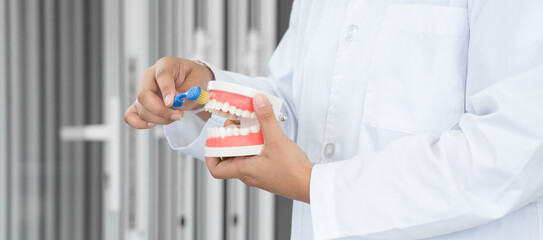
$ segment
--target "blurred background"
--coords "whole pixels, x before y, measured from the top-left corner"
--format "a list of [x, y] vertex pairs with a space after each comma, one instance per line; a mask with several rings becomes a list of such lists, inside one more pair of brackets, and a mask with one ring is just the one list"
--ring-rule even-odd
[[292, 0], [0, 0], [0, 239], [4, 240], [159, 239], [289, 239], [290, 232], [291, 201], [266, 192], [250, 188], [236, 180], [221, 181], [213, 179], [202, 162], [171, 150], [160, 127], [151, 130], [137, 131], [130, 128], [123, 121], [124, 110], [136, 99], [136, 91], [142, 72], [163, 55], [205, 60], [226, 69], [251, 75], [266, 75], [268, 59], [287, 27]]

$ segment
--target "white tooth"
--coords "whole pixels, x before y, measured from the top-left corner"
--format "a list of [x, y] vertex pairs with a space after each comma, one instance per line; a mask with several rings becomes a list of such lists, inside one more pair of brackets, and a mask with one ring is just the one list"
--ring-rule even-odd
[[226, 132], [225, 130], [226, 134], [226, 136], [232, 136], [232, 132], [233, 134], [232, 129], [233, 128], [226, 128]]
[[256, 116], [255, 112], [253, 112], [250, 114], [250, 118], [256, 118]]
[[211, 138], [212, 136], [212, 128], [208, 128], [207, 130], [207, 134], [208, 138]]
[[244, 110], [241, 115], [241, 117], [248, 118], [250, 115], [249, 111], [245, 110]]
[[208, 106], [208, 109], [214, 109], [215, 104], [216, 106], [217, 101], [214, 99], [212, 100], [205, 105]]
[[219, 128], [219, 135], [222, 139], [223, 138], [226, 136], [225, 129], [226, 128], [221, 128], [223, 127]]
[[228, 112], [229, 108], [230, 108], [230, 104], [227, 102], [225, 102], [222, 107], [221, 110], [222, 111], [224, 112]]
[[221, 109], [223, 105], [223, 103], [221, 102], [217, 102], [215, 106], [214, 107], [215, 110], [221, 110]]
[[230, 114], [235, 114], [236, 110], [236, 107], [235, 106], [231, 106], [229, 110]]
[[240, 116], [241, 116], [242, 110], [241, 109], [237, 109], [235, 113], [235, 115]]
[[260, 131], [259, 126], [251, 126], [250, 129], [251, 134], [252, 133], [256, 133]]
[[240, 133], [239, 128], [233, 128], [233, 135], [235, 136], [239, 136], [239, 131]]
[[241, 128], [240, 131], [240, 135], [241, 135], [245, 136], [249, 134], [249, 129], [247, 128]]

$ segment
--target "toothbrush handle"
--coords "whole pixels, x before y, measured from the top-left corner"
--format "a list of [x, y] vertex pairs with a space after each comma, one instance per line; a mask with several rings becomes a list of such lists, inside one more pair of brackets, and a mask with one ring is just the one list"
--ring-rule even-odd
[[184, 105], [184, 98], [186, 97], [186, 93], [180, 93], [175, 96], [173, 106], [169, 107], [172, 109], [176, 109]]

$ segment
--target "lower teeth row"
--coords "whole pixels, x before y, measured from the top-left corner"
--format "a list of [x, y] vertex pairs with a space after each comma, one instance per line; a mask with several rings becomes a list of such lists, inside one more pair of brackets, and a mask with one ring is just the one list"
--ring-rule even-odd
[[204, 110], [218, 115], [222, 115], [219, 113], [224, 113], [234, 115], [238, 117], [251, 118], [256, 118], [256, 116], [254, 112], [249, 112], [248, 110], [244, 110], [238, 109], [234, 106], [231, 106], [228, 102], [222, 103], [223, 102], [218, 102], [214, 99], [210, 101], [204, 106]]
[[219, 137], [223, 138], [229, 136], [245, 136], [249, 134], [250, 133], [256, 133], [260, 131], [260, 130], [259, 126], [250, 126], [252, 127], [245, 128], [229, 127], [213, 128], [209, 128], [207, 129], [208, 133], [208, 137], [212, 138], [213, 137]]

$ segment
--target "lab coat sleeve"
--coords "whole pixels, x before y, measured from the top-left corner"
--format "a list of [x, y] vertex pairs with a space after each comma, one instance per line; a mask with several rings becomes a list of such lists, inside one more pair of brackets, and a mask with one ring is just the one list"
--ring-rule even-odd
[[[222, 81], [234, 83], [250, 87], [279, 97], [283, 99], [283, 103], [282, 112], [288, 117], [287, 121], [281, 123], [282, 128], [291, 139], [295, 139], [295, 134], [297, 127], [297, 120], [293, 103], [292, 80], [294, 51], [293, 46], [296, 36], [296, 23], [298, 16], [298, 1], [296, 1], [291, 12], [290, 25], [270, 60], [269, 65], [269, 77], [251, 77], [240, 74], [222, 70], [211, 63], [205, 62], [212, 70], [215, 76], [215, 81]], [[173, 149], [183, 152], [199, 159], [204, 159], [203, 154], [203, 150], [207, 134], [206, 129], [210, 127], [222, 127], [225, 119], [220, 117], [213, 117], [205, 124], [192, 114], [186, 114], [184, 119], [165, 126], [164, 131], [170, 145]]]
[[[489, 1], [488, 5], [471, 23], [470, 60], [478, 61], [486, 59], [475, 66], [503, 72], [514, 69], [519, 70], [478, 91], [467, 99], [466, 112], [459, 121], [457, 129], [444, 131], [439, 136], [427, 135], [414, 135], [397, 140], [378, 151], [362, 154], [343, 161], [314, 165], [310, 185], [311, 212], [315, 239], [332, 239], [353, 236], [381, 239], [419, 239], [467, 229], [496, 220], [534, 201], [543, 196], [543, 32], [540, 24], [543, 20], [541, 4], [525, 7], [534, 11], [521, 11], [515, 15], [493, 4], [500, 4], [504, 1]], [[497, 58], [485, 58], [480, 56], [496, 54], [501, 56]], [[472, 76], [467, 83], [479, 81]], [[509, 4], [522, 4], [516, 1]], [[494, 35], [492, 31], [502, 32]]]
[[224, 123], [225, 119], [221, 117], [213, 116], [206, 123], [193, 113], [185, 113], [184, 117], [180, 121], [176, 121], [168, 125], [164, 126], [164, 133], [166, 138], [172, 149], [179, 151], [201, 160], [205, 159], [203, 150], [204, 148], [207, 135], [207, 128], [222, 127]]

